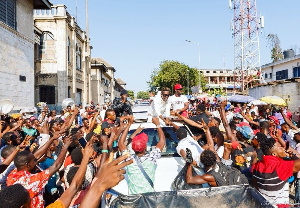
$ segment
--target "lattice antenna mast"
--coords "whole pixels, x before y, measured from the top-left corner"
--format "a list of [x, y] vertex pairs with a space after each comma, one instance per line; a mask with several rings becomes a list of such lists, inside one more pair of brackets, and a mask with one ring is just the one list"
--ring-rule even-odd
[[[244, 91], [248, 87], [251, 82], [258, 79], [261, 83], [263, 78], [261, 71], [260, 59], [259, 36], [259, 30], [264, 27], [263, 18], [261, 16], [258, 23], [257, 15], [256, 0], [229, 0], [229, 7], [233, 10], [234, 14], [232, 32], [234, 39], [234, 72], [238, 79], [237, 81], [240, 82], [241, 90]], [[233, 9], [232, 6], [232, 2], [233, 4]]]

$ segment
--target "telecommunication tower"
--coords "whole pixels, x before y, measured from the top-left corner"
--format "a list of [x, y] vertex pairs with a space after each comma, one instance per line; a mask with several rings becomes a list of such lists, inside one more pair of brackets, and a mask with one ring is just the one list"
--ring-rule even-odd
[[234, 13], [234, 17], [231, 23], [231, 28], [234, 39], [234, 74], [240, 84], [241, 90], [244, 91], [248, 86], [252, 84], [252, 81], [257, 80], [262, 83], [263, 77], [261, 71], [260, 58], [259, 37], [259, 33], [260, 29], [264, 27], [264, 20], [263, 16], [258, 19], [257, 14], [256, 0], [229, 0], [229, 8], [233, 10]]

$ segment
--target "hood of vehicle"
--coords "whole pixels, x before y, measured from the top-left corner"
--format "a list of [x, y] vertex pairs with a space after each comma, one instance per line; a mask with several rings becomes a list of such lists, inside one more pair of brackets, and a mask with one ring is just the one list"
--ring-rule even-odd
[[[156, 192], [167, 191], [171, 191], [172, 189], [171, 185], [175, 178], [184, 166], [185, 165], [185, 161], [180, 157], [168, 156], [164, 156], [157, 160], [157, 167], [155, 175], [154, 186], [154, 188]], [[127, 174], [125, 174], [125, 179], [122, 181], [116, 186], [113, 189], [118, 192], [125, 195], [129, 195], [128, 190], [127, 180], [128, 182]], [[198, 174], [202, 175], [204, 172], [201, 170], [195, 169]]]

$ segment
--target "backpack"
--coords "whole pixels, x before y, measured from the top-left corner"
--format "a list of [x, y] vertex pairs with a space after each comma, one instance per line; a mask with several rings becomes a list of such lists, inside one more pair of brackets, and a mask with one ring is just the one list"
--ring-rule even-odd
[[208, 171], [208, 173], [212, 175], [214, 178], [216, 182], [217, 186], [240, 185], [243, 184], [249, 184], [247, 177], [243, 174], [237, 169], [232, 167], [229, 167], [219, 162], [217, 162], [216, 167]]

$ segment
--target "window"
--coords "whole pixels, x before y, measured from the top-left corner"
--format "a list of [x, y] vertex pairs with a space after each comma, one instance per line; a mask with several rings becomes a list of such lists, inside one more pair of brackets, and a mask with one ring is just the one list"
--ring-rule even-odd
[[220, 73], [223, 73], [223, 71], [220, 71]]
[[294, 67], [293, 70], [293, 77], [300, 77], [300, 67]]
[[55, 104], [55, 87], [53, 86], [40, 86], [39, 91], [40, 98], [40, 102], [46, 102], [48, 104]]
[[47, 34], [43, 33], [40, 38], [39, 53], [39, 59], [43, 59], [43, 54], [45, 54], [45, 49], [47, 37]]
[[0, 21], [1, 21], [14, 29], [16, 29], [16, 0], [0, 0]]
[[276, 74], [276, 80], [279, 80], [288, 79], [288, 70], [283, 70], [281, 71], [277, 71]]
[[216, 71], [213, 71], [213, 73], [216, 73]]
[[81, 48], [77, 46], [77, 43], [76, 45], [76, 69], [81, 69]]
[[206, 73], [210, 73], [210, 71], [206, 71]]
[[70, 40], [68, 36], [67, 41], [67, 55], [68, 63], [70, 63]]
[[272, 73], [270, 73], [269, 76], [270, 79], [272, 79]]
[[265, 74], [265, 79], [269, 78], [268, 77], [268, 74], [266, 72]]

